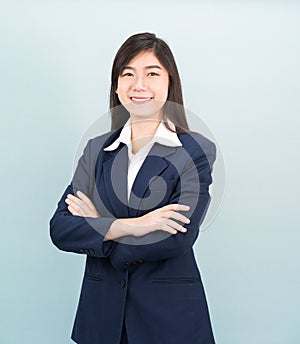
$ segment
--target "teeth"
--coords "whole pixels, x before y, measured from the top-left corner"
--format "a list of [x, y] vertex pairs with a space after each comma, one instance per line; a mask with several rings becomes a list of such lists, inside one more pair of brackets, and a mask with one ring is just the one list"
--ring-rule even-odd
[[145, 98], [137, 98], [131, 97], [132, 100], [137, 102], [141, 102], [146, 101], [151, 99], [151, 97]]

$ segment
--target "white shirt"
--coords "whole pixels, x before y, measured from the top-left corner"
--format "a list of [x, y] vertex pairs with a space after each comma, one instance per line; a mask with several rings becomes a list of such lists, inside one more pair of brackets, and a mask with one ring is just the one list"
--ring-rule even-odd
[[[165, 127], [163, 121], [161, 121], [154, 135], [149, 143], [148, 143], [135, 154], [132, 153], [131, 134], [131, 118], [129, 118], [122, 129], [118, 138], [109, 146], [104, 148], [104, 151], [110, 151], [115, 150], [119, 145], [121, 141], [126, 144], [128, 148], [128, 189], [127, 196], [129, 202], [129, 198], [134, 181], [145, 159], [152, 147], [155, 142], [159, 143], [163, 145], [175, 147], [182, 146], [182, 144], [178, 137], [176, 133], [172, 132]], [[175, 125], [169, 119], [168, 121], [169, 126], [173, 129], [175, 129]]]

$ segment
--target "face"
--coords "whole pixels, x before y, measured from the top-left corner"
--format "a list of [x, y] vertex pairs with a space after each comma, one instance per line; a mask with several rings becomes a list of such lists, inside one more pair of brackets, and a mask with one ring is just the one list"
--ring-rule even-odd
[[139, 54], [129, 62], [121, 72], [118, 79], [118, 84], [116, 92], [121, 103], [129, 112], [131, 116], [158, 118], [162, 118], [161, 110], [168, 96], [169, 76], [167, 71], [159, 61], [153, 52], [149, 51], [146, 51]]

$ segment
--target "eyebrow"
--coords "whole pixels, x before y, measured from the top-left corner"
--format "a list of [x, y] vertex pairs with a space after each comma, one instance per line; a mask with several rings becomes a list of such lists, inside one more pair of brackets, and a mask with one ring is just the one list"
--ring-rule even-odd
[[[145, 69], [148, 69], [157, 68], [161, 70], [162, 68], [160, 66], [156, 65], [148, 65], [150, 66], [146, 66]], [[135, 70], [135, 68], [130, 66], [126, 66], [122, 69], [124, 70], [125, 69]]]

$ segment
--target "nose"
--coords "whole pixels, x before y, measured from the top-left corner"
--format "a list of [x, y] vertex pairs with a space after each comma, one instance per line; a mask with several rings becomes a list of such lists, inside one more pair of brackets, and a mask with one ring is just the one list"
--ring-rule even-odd
[[144, 91], [146, 90], [146, 86], [144, 77], [143, 76], [139, 76], [135, 78], [133, 85], [133, 90], [136, 91]]

